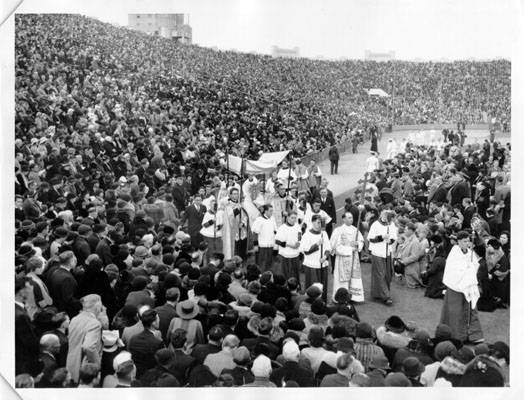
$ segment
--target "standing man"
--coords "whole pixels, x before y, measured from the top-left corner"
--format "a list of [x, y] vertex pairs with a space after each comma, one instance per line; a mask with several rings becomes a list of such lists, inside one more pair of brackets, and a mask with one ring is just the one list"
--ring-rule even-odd
[[93, 363], [100, 367], [103, 347], [102, 342], [102, 330], [108, 328], [109, 322], [99, 295], [93, 294], [89, 294], [81, 299], [82, 305], [82, 311], [70, 321], [68, 340], [69, 338], [66, 366], [71, 375], [73, 381], [78, 384], [80, 367], [84, 361]]
[[57, 268], [51, 271], [47, 279], [47, 284], [50, 294], [53, 299], [53, 304], [57, 307], [58, 311], [66, 311], [70, 318], [72, 318], [77, 314], [81, 308], [80, 302], [77, 297], [78, 285], [77, 281], [70, 271], [77, 266], [77, 260], [73, 252], [68, 250], [63, 252], [59, 256], [60, 266]]
[[326, 223], [326, 232], [330, 238], [333, 230], [333, 225], [336, 224], [336, 209], [333, 197], [329, 197], [327, 188], [321, 188], [320, 191], [320, 209], [324, 211], [330, 218], [329, 223]]
[[323, 297], [326, 301], [327, 293], [327, 272], [329, 256], [331, 251], [331, 247], [329, 239], [325, 231], [321, 230], [322, 218], [318, 215], [313, 215], [310, 229], [303, 235], [299, 249], [304, 255], [303, 265], [305, 266], [305, 287], [310, 287], [313, 283], [320, 282], [323, 286]]
[[351, 299], [356, 302], [364, 302], [364, 294], [360, 268], [359, 253], [362, 249], [364, 245], [364, 239], [362, 235], [353, 224], [353, 217], [350, 211], [345, 211], [342, 217], [343, 223], [342, 225], [334, 229], [330, 242], [332, 249], [332, 254], [336, 255], [333, 273], [333, 297], [339, 288], [343, 287], [347, 289], [351, 295]]
[[299, 283], [300, 279], [299, 277], [300, 261], [300, 253], [299, 249], [302, 236], [301, 227], [297, 222], [297, 211], [291, 211], [288, 216], [285, 224], [281, 225], [278, 229], [275, 237], [275, 241], [278, 246], [278, 252], [283, 275], [284, 275], [287, 281], [290, 278], [296, 278]]
[[202, 198], [200, 194], [196, 194], [193, 199], [193, 203], [186, 208], [181, 224], [184, 225], [187, 220], [187, 231], [191, 238], [191, 243], [194, 248], [198, 248], [203, 239], [203, 237], [200, 231], [202, 227], [202, 222], [207, 209], [202, 204]]
[[202, 226], [200, 233], [208, 245], [208, 250], [207, 257], [213, 253], [222, 251], [222, 230], [224, 209], [218, 209], [216, 201], [213, 197], [209, 202], [209, 208], [207, 209], [202, 221]]
[[457, 233], [457, 244], [453, 246], [446, 260], [446, 264], [443, 279], [443, 283], [447, 288], [445, 294], [441, 317], [441, 324], [446, 324], [452, 329], [452, 336], [456, 339], [466, 342], [478, 343], [483, 341], [483, 334], [476, 307], [477, 302], [480, 296], [478, 287], [477, 276], [477, 272], [479, 264], [476, 255], [472, 253], [470, 237], [467, 232], [461, 231]]
[[224, 210], [222, 238], [223, 244], [223, 252], [225, 260], [232, 259], [234, 255], [238, 255], [243, 259], [245, 259], [247, 250], [248, 215], [246, 211], [241, 207], [239, 199], [239, 191], [236, 187], [230, 188], [230, 195]]
[[257, 238], [254, 242], [254, 245], [258, 247], [258, 253], [257, 262], [262, 272], [266, 271], [271, 269], [273, 262], [273, 252], [275, 244], [275, 234], [277, 230], [276, 222], [272, 215], [273, 213], [273, 207], [266, 203], [262, 208], [262, 215], [256, 218], [252, 227], [252, 231], [257, 234]]
[[311, 209], [306, 209], [304, 217], [303, 226], [305, 223], [307, 229], [312, 229], [312, 221], [313, 217], [318, 216], [323, 220], [324, 226], [326, 226], [331, 223], [331, 218], [325, 211], [321, 209], [321, 202], [319, 198], [313, 200]]
[[371, 290], [371, 297], [382, 300], [387, 305], [392, 305], [390, 289], [393, 274], [392, 255], [393, 245], [397, 238], [397, 229], [393, 221], [393, 212], [389, 210], [383, 210], [380, 215], [379, 219], [372, 224], [368, 233], [369, 249], [371, 253], [372, 263]]
[[330, 148], [329, 152], [329, 156], [331, 167], [331, 175], [336, 174], [338, 174], [338, 164], [340, 156], [337, 148], [335, 144]]

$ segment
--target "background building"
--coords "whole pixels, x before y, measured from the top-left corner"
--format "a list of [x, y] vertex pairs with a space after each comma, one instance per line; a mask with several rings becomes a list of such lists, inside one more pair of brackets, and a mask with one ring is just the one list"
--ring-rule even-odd
[[185, 14], [128, 14], [128, 24], [129, 28], [141, 31], [150, 34], [157, 35], [168, 38], [172, 38], [184, 44], [192, 44], [192, 29], [189, 23], [189, 16]]
[[394, 51], [386, 52], [373, 52], [369, 50], [365, 50], [365, 58], [366, 60], [377, 61], [390, 61], [395, 60], [395, 53]]
[[300, 57], [299, 52], [299, 47], [295, 47], [291, 49], [279, 48], [281, 47], [276, 46], [272, 46], [271, 56], [276, 57], [283, 57], [296, 58]]

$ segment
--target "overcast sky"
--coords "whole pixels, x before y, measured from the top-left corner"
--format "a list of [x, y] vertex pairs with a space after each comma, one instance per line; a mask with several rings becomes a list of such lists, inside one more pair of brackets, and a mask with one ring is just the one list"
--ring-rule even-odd
[[328, 58], [363, 58], [366, 49], [376, 52], [395, 51], [398, 59], [424, 59], [511, 58], [516, 33], [516, 20], [523, 17], [522, 8], [523, 0], [304, 0], [139, 0], [110, 0], [68, 1], [48, 9], [49, 4], [59, 2], [39, 0], [22, 4], [18, 12], [24, 11], [24, 7], [32, 11], [75, 12], [95, 17], [103, 21], [127, 25], [127, 14], [135, 12], [159, 13], [166, 12], [186, 13], [190, 15], [190, 24], [193, 29], [193, 42], [202, 46], [251, 51], [269, 54], [273, 45], [286, 48], [299, 47], [301, 56], [313, 57], [320, 56]]

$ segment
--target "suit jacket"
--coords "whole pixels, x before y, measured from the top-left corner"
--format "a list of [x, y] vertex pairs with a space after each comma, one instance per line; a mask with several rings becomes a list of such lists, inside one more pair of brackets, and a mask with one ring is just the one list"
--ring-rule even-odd
[[202, 364], [207, 356], [208, 355], [217, 353], [221, 351], [221, 347], [214, 344], [206, 343], [204, 344], [198, 344], [196, 345], [191, 353], [191, 356], [196, 359], [198, 363]]
[[100, 240], [100, 239], [99, 235], [93, 232], [86, 238], [86, 239], [90, 247], [91, 253], [95, 253], [97, 246]]
[[175, 353], [174, 360], [169, 370], [177, 379], [183, 386], [188, 382], [188, 378], [192, 368], [199, 364], [197, 362], [193, 357], [185, 354], [182, 350], [178, 349], [173, 352]]
[[173, 201], [178, 211], [180, 212], [184, 210], [186, 205], [187, 197], [187, 190], [182, 186], [175, 184], [173, 187], [172, 191]]
[[28, 373], [35, 375], [38, 371], [38, 367], [37, 363], [39, 348], [39, 340], [35, 332], [34, 327], [25, 308], [15, 303], [15, 374]]
[[334, 199], [328, 195], [326, 198], [325, 203], [324, 201], [323, 203], [321, 198], [321, 204], [320, 209], [325, 211], [332, 219], [331, 223], [334, 224], [336, 223], [336, 209], [334, 201]]
[[78, 236], [74, 242], [73, 245], [73, 251], [76, 257], [77, 257], [78, 265], [84, 265], [85, 261], [87, 258], [91, 253], [91, 248], [86, 238], [82, 236]]
[[180, 386], [180, 383], [169, 369], [161, 366], [157, 366], [148, 370], [143, 374], [141, 379], [137, 382], [137, 386], [144, 387], [157, 387], [157, 381], [161, 378], [171, 377], [176, 379], [178, 383], [176, 386]]
[[39, 382], [35, 384], [35, 387], [51, 387], [51, 379], [54, 372], [58, 368], [56, 358], [52, 355], [48, 353], [41, 353], [38, 360], [39, 362], [39, 366], [41, 369], [41, 377]]
[[206, 212], [206, 207], [203, 205], [201, 205], [198, 211], [193, 203], [185, 209], [185, 213], [184, 220], [187, 220], [188, 226], [188, 231], [189, 235], [193, 237], [199, 233], [202, 227], [202, 222], [204, 215]]
[[66, 311], [70, 318], [74, 317], [78, 313], [81, 308], [80, 300], [77, 298], [78, 286], [77, 282], [72, 273], [64, 268], [58, 267], [52, 271], [48, 278], [47, 286], [50, 294], [53, 299], [53, 304], [57, 307], [58, 311]]
[[131, 354], [137, 370], [136, 374], [137, 378], [140, 378], [144, 372], [151, 368], [155, 367], [156, 363], [154, 355], [157, 350], [165, 347], [163, 341], [159, 339], [148, 329], [144, 329], [142, 332], [134, 336], [129, 340], [128, 349]]
[[67, 357], [66, 366], [74, 382], [78, 382], [79, 378], [79, 373], [80, 367], [84, 358], [89, 362], [100, 365], [102, 352], [102, 323], [90, 312], [82, 311], [71, 320], [69, 327], [69, 348]]
[[156, 311], [159, 317], [160, 322], [159, 325], [159, 329], [162, 335], [163, 340], [166, 341], [167, 332], [170, 324], [171, 320], [177, 316], [175, 309], [172, 305], [166, 303], [163, 305], [155, 308]]

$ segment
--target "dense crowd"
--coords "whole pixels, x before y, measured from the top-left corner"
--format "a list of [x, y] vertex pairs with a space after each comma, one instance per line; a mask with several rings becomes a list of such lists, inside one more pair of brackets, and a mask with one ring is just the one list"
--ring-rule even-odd
[[[469, 239], [478, 268], [479, 311], [509, 306], [510, 146], [494, 142], [464, 145], [460, 135], [447, 134], [430, 145], [390, 141], [387, 154], [380, 159], [374, 151], [368, 160], [365, 187], [347, 202], [340, 227], [329, 184], [314, 161], [305, 166], [299, 158], [284, 161], [269, 178], [250, 176], [243, 180], [226, 171], [225, 144], [232, 154], [243, 148], [251, 159], [263, 152], [293, 148], [295, 157], [332, 146], [351, 130], [385, 122], [386, 106], [370, 100], [359, 90], [366, 85], [386, 87], [388, 77], [394, 77], [397, 118], [406, 122], [460, 121], [474, 123], [482, 112], [509, 114], [509, 62], [433, 64], [411, 63], [327, 62], [270, 58], [185, 46], [81, 17], [68, 15], [16, 15], [16, 76], [15, 207], [16, 229], [15, 334], [16, 381], [18, 387], [242, 386], [500, 386], [508, 383], [509, 347], [503, 342], [488, 344], [443, 322], [432, 334], [393, 315], [375, 328], [357, 315], [363, 285], [353, 287], [360, 261], [374, 256], [381, 239], [372, 232], [386, 214], [397, 234], [388, 238], [396, 279], [435, 298], [445, 297], [444, 272], [448, 255], [457, 243]], [[330, 151], [333, 173], [337, 173], [338, 152]], [[446, 103], [432, 101], [435, 84]], [[333, 280], [333, 291], [328, 295], [328, 280]], [[372, 296], [390, 303], [390, 297]]]

